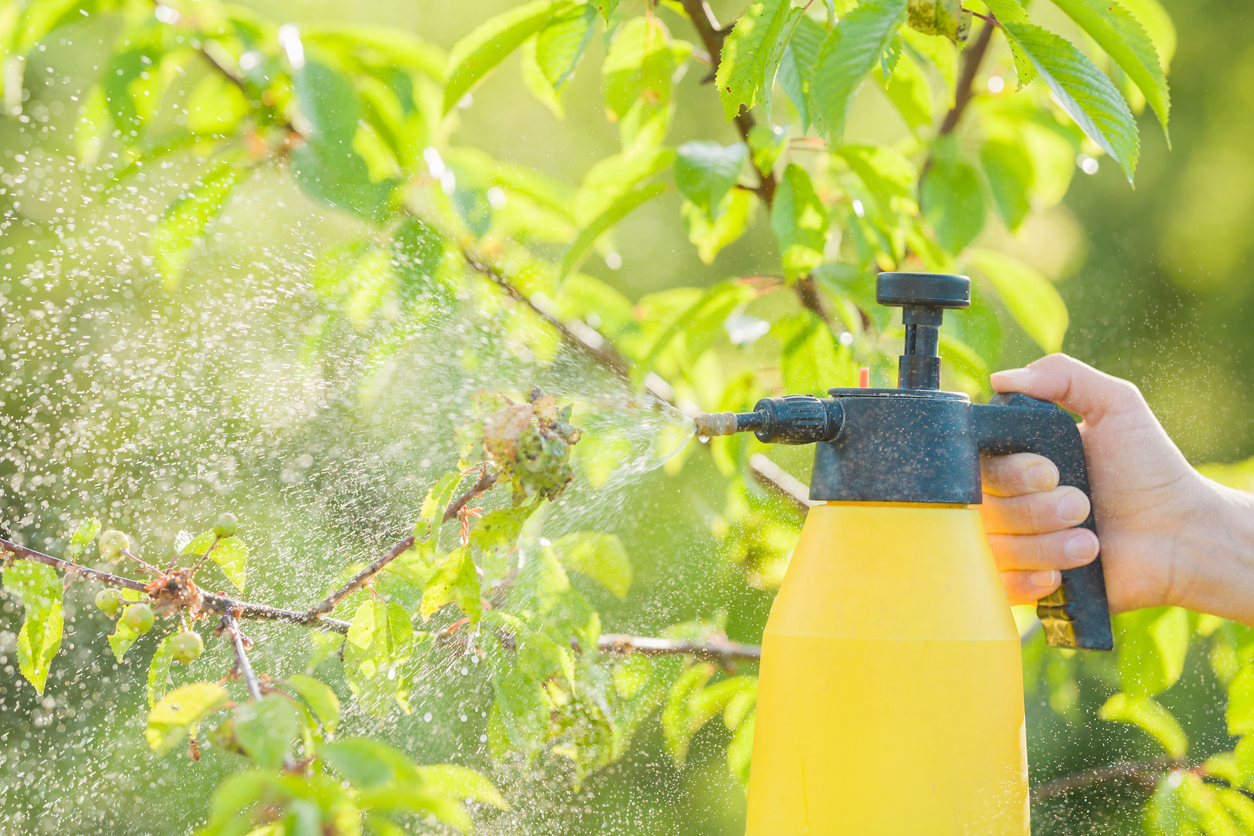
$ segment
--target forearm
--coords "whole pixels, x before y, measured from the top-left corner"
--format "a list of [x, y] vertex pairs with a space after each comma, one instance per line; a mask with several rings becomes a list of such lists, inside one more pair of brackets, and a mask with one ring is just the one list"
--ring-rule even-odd
[[1167, 591], [1171, 604], [1219, 616], [1254, 627], [1254, 496], [1202, 479], [1197, 486], [1199, 496], [1177, 543]]

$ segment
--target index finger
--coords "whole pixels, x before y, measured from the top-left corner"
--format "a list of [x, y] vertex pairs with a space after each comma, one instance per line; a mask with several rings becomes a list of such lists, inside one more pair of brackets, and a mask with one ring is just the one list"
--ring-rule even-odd
[[981, 475], [983, 492], [1001, 497], [1012, 497], [1051, 490], [1059, 484], [1059, 474], [1057, 468], [1048, 458], [1032, 453], [1019, 453], [1007, 455], [981, 457]]

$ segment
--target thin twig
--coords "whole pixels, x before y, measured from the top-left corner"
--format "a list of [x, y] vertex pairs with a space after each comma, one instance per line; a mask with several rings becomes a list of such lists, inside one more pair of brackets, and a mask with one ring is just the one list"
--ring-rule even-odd
[[462, 254], [468, 265], [488, 279], [509, 297], [528, 308], [538, 317], [556, 330], [564, 342], [584, 353], [623, 379], [629, 379], [629, 364], [610, 342], [592, 328], [585, 326], [577, 330], [542, 309], [480, 254], [467, 246], [462, 246]]
[[494, 487], [498, 476], [495, 472], [485, 474], [467, 491], [449, 504], [442, 518], [442, 522], [446, 522], [457, 517], [461, 510], [472, 500]]
[[307, 616], [312, 620], [316, 620], [333, 611], [339, 603], [362, 587], [388, 564], [414, 546], [416, 540], [415, 536], [409, 536], [396, 543], [390, 551], [361, 570], [353, 578], [309, 610]]
[[996, 26], [991, 22], [983, 26], [975, 43], [965, 51], [962, 69], [956, 85], [954, 106], [948, 111], [939, 131], [939, 136], [945, 136], [954, 131], [974, 96], [974, 83], [982, 62], [987, 52]]
[[245, 683], [252, 699], [258, 701], [262, 699], [262, 695], [259, 681], [253, 671], [247, 655], [243, 636], [239, 629], [235, 616], [229, 612], [223, 614], [221, 623], [223, 629], [228, 635], [234, 648], [236, 660], [236, 667]]
[[602, 634], [598, 641], [598, 647], [603, 652], [623, 655], [638, 654], [647, 656], [668, 655], [690, 655], [698, 658], [719, 661], [758, 661], [761, 657], [761, 646], [733, 642], [724, 638], [715, 638], [705, 641], [645, 637], [617, 634]]
[[1031, 801], [1036, 802], [1047, 801], [1075, 790], [1085, 789], [1099, 784], [1114, 781], [1128, 781], [1140, 785], [1147, 793], [1151, 792], [1164, 771], [1182, 768], [1186, 765], [1181, 761], [1163, 758], [1146, 761], [1121, 762], [1080, 772], [1053, 780], [1038, 786], [1031, 791]]
[[0, 539], [0, 556], [7, 555], [9, 559], [18, 558], [45, 564], [62, 571], [117, 587], [144, 593], [146, 585], [138, 581], [89, 568], [76, 563], [41, 553], [4, 539]]

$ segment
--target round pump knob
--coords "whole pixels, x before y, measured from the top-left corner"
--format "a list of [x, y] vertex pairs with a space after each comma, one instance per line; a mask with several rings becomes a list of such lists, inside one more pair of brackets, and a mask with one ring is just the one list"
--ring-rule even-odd
[[948, 309], [960, 309], [970, 307], [970, 279], [966, 276], [947, 274], [885, 272], [878, 275], [876, 287], [878, 303], [886, 306], [905, 307], [922, 307]]

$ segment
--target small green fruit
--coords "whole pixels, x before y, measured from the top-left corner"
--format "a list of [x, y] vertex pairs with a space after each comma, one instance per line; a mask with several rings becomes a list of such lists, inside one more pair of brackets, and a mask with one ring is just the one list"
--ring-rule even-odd
[[151, 607], [143, 602], [129, 605], [123, 613], [122, 620], [125, 625], [140, 633], [144, 633], [150, 630], [154, 624], [155, 618]]
[[121, 594], [118, 589], [110, 588], [106, 588], [99, 591], [95, 597], [95, 604], [102, 612], [111, 617], [115, 616], [119, 610], [121, 598]]
[[228, 513], [224, 513], [219, 515], [213, 527], [213, 532], [216, 537], [223, 538], [228, 538], [234, 536], [237, 531], [238, 523], [237, 518], [232, 514]]
[[101, 557], [107, 560], [116, 561], [123, 550], [129, 550], [131, 544], [128, 536], [123, 532], [116, 530], [106, 530], [101, 535], [98, 542]]
[[174, 660], [183, 664], [189, 664], [200, 656], [204, 648], [203, 640], [198, 632], [189, 630], [175, 635], [171, 641], [171, 653]]

